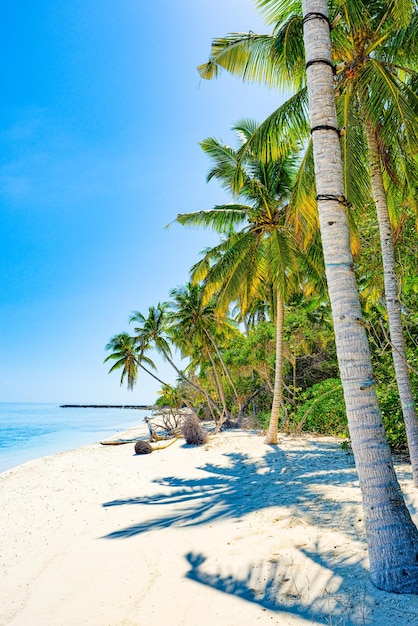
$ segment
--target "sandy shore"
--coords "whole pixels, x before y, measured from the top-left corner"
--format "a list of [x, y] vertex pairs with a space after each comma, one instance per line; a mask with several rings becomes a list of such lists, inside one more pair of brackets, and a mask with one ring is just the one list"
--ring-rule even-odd
[[[134, 456], [133, 445], [115, 446], [92, 445], [29, 463], [0, 474], [0, 505], [2, 513], [1, 549], [0, 625], [20, 626], [214, 626], [332, 624], [336, 626], [371, 624], [400, 626], [418, 624], [418, 596], [400, 596], [375, 590], [368, 578], [367, 557], [358, 484], [352, 457], [341, 449], [336, 438], [282, 437], [279, 447], [264, 446], [263, 438], [255, 433], [232, 431], [218, 435], [201, 448], [188, 447], [181, 439], [169, 448], [144, 456]], [[413, 491], [409, 467], [401, 464], [396, 468], [410, 508], [418, 523], [418, 494]]]

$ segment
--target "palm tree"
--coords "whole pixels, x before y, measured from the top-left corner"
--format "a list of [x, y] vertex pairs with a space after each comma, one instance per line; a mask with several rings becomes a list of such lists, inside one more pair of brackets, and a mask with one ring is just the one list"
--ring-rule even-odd
[[109, 371], [110, 373], [118, 369], [122, 369], [120, 384], [122, 385], [126, 377], [127, 380], [127, 388], [132, 391], [137, 381], [138, 371], [138, 366], [161, 384], [167, 387], [171, 387], [165, 383], [144, 365], [145, 362], [151, 369], [155, 369], [155, 365], [151, 359], [144, 354], [144, 345], [140, 350], [137, 340], [125, 332], [113, 336], [104, 349], [114, 351], [104, 359], [104, 363], [110, 360], [116, 361]]
[[[406, 507], [394, 470], [389, 448], [386, 441], [374, 387], [374, 382], [365, 328], [361, 321], [360, 304], [353, 269], [347, 215], [341, 201], [344, 196], [344, 181], [334, 96], [334, 86], [327, 0], [302, 0], [311, 128], [313, 132], [313, 144], [319, 215], [329, 293], [333, 315], [338, 359], [343, 387], [350, 433], [363, 499], [366, 531], [368, 539], [371, 577], [374, 584], [381, 589], [403, 593], [418, 593], [418, 532]], [[280, 4], [266, 1], [262, 4]]]
[[[241, 403], [232, 378], [219, 349], [216, 335], [221, 336], [232, 332], [232, 323], [223, 316], [216, 315], [215, 303], [213, 299], [205, 303], [203, 299], [203, 290], [201, 285], [189, 283], [182, 287], [172, 289], [170, 293], [171, 300], [169, 304], [170, 308], [168, 319], [171, 326], [173, 335], [176, 339], [176, 343], [186, 352], [189, 347], [194, 352], [193, 346], [198, 343], [198, 353], [205, 354], [210, 361], [216, 378], [220, 382], [219, 389], [224, 400], [223, 386], [214, 361], [213, 352], [217, 358], [233, 392], [238, 409], [241, 410]], [[223, 399], [224, 409], [226, 409], [226, 405]]]
[[[390, 217], [386, 191], [383, 178], [385, 174], [394, 187], [402, 187], [403, 194], [398, 194], [397, 201], [413, 195], [417, 170], [413, 158], [409, 155], [418, 142], [417, 121], [418, 111], [418, 99], [408, 83], [407, 75], [415, 74], [410, 66], [416, 61], [416, 49], [408, 52], [410, 36], [416, 41], [417, 11], [413, 3], [405, 3], [406, 14], [401, 19], [399, 7], [395, 15], [390, 9], [390, 3], [372, 2], [364, 7], [365, 11], [360, 13], [350, 10], [350, 6], [344, 7], [346, 18], [339, 23], [333, 47], [333, 54], [338, 66], [337, 89], [344, 104], [343, 111], [351, 110], [343, 118], [343, 125], [362, 127], [369, 156], [370, 178], [373, 198], [376, 205], [382, 255], [385, 298], [396, 378], [408, 440], [415, 485], [418, 486], [418, 421], [409, 378], [399, 297], [399, 286], [395, 266], [395, 257]], [[346, 155], [350, 147], [349, 140], [343, 139], [343, 148]], [[354, 159], [345, 157], [351, 163], [355, 163]]]
[[[383, 264], [385, 295], [395, 371], [407, 434], [415, 486], [418, 486], [418, 421], [408, 373], [391, 226], [383, 176], [384, 170], [398, 187], [405, 180], [404, 191], [409, 197], [413, 196], [417, 169], [410, 150], [418, 141], [418, 101], [411, 77], [416, 77], [418, 19], [415, 2], [407, 2], [397, 8], [390, 2], [364, 2], [358, 1], [333, 3], [332, 55], [336, 66], [336, 89], [339, 126], [345, 129], [343, 139], [345, 196], [354, 204], [360, 206], [366, 204], [370, 184], [377, 209]], [[240, 76], [245, 80], [264, 82], [276, 86], [290, 86], [300, 90], [264, 123], [251, 139], [253, 149], [275, 156], [283, 150], [282, 143], [283, 132], [294, 141], [303, 141], [308, 134], [304, 57], [302, 41], [302, 14], [300, 1], [277, 2], [259, 0], [258, 5], [264, 6], [270, 21], [276, 24], [274, 35], [234, 34], [214, 41], [210, 61], [198, 69], [205, 78], [217, 76], [220, 67]], [[307, 181], [305, 174], [300, 173], [302, 192], [309, 212], [313, 207], [306, 200]], [[400, 172], [395, 173], [394, 153], [400, 155], [396, 163]], [[370, 179], [364, 156], [369, 153]], [[309, 162], [311, 144], [307, 151], [305, 164]]]
[[[290, 231], [285, 227], [286, 211], [286, 201], [290, 193], [295, 161], [294, 155], [272, 162], [264, 163], [247, 152], [245, 160], [240, 162], [238, 151], [214, 139], [207, 139], [201, 144], [214, 163], [208, 177], [220, 180], [222, 184], [237, 200], [236, 204], [219, 205], [210, 210], [178, 215], [176, 220], [183, 225], [209, 227], [226, 235], [219, 245], [206, 252], [205, 256], [194, 268], [194, 278], [198, 280], [203, 278], [209, 293], [216, 293], [219, 310], [226, 310], [231, 302], [239, 297], [244, 311], [249, 309], [252, 299], [269, 285], [274, 285], [274, 308], [273, 317], [276, 322], [276, 357], [275, 378], [271, 416], [265, 442], [269, 444], [277, 444], [279, 415], [282, 393], [284, 301], [291, 282], [291, 268], [295, 266], [296, 246]], [[234, 127], [243, 144], [256, 128], [256, 123], [245, 119]], [[241, 225], [240, 231], [233, 231]], [[237, 203], [244, 200], [246, 204]]]
[[134, 329], [136, 341], [141, 345], [152, 345], [155, 349], [173, 368], [179, 377], [189, 386], [204, 396], [211, 407], [221, 414], [222, 412], [216, 402], [208, 395], [206, 391], [188, 377], [177, 367], [172, 358], [172, 354], [168, 336], [169, 328], [167, 316], [167, 303], [158, 303], [157, 307], [149, 307], [147, 318], [140, 311], [134, 311], [130, 318], [130, 322], [138, 324]]
[[[393, 468], [373, 387], [373, 379], [367, 340], [362, 322], [351, 254], [347, 213], [342, 203], [346, 187], [341, 157], [334, 97], [333, 63], [327, 0], [303, 0], [302, 12], [295, 16], [295, 9], [300, 12], [300, 2], [288, 0], [259, 0], [258, 5], [263, 7], [273, 21], [283, 27], [276, 50], [270, 50], [271, 58], [262, 55], [264, 42], [259, 40], [258, 55], [249, 56], [247, 49], [232, 44], [231, 64], [235, 63], [250, 81], [254, 79], [254, 69], [261, 56], [263, 60], [262, 71], [272, 81], [282, 83], [293, 77], [297, 90], [304, 86], [305, 60], [301, 45], [302, 39], [294, 36], [303, 21], [311, 127], [313, 131], [313, 144], [318, 206], [328, 285], [333, 313], [338, 357], [347, 409], [348, 420], [363, 497], [369, 546], [371, 576], [375, 585], [388, 591], [407, 592], [418, 592], [418, 533], [405, 506]], [[365, 15], [368, 4], [382, 16], [386, 13], [399, 18], [408, 3], [384, 2], [366, 3], [356, 0], [349, 3], [339, 3], [339, 7], [355, 9], [359, 15]], [[306, 91], [300, 91], [290, 102], [287, 113], [303, 121], [306, 102]], [[275, 147], [280, 151], [279, 137], [272, 138], [270, 134], [264, 148], [264, 155]], [[303, 140], [305, 130], [302, 125], [294, 128], [289, 140]], [[213, 58], [207, 66], [208, 75], [217, 73]], [[281, 123], [289, 128], [286, 110], [281, 109]], [[288, 63], [285, 52], [291, 48], [295, 63]], [[271, 73], [271, 59], [284, 71]], [[408, 45], [412, 50], [413, 33], [410, 29]], [[277, 123], [277, 118], [268, 120], [271, 128]], [[343, 16], [336, 15], [333, 25]], [[360, 182], [353, 176], [353, 184]]]
[[374, 199], [376, 205], [383, 265], [384, 291], [393, 359], [399, 395], [401, 403], [412, 467], [415, 487], [418, 487], [418, 420], [410, 382], [403, 330], [401, 303], [399, 297], [400, 288], [396, 270], [393, 237], [388, 206], [381, 168], [381, 162], [379, 150], [379, 136], [369, 118], [366, 122], [366, 130], [370, 159], [371, 179]]

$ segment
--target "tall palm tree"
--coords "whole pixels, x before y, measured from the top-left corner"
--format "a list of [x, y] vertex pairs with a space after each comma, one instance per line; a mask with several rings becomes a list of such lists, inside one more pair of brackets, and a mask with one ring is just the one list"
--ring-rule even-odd
[[[207, 178], [216, 178], [236, 199], [237, 203], [217, 206], [211, 210], [177, 215], [177, 221], [183, 225], [209, 227], [226, 235], [220, 244], [207, 252], [202, 261], [194, 267], [194, 277], [199, 280], [203, 278], [207, 289], [217, 294], [218, 307], [224, 310], [239, 296], [244, 310], [249, 308], [251, 300], [268, 284], [274, 285], [274, 299], [275, 309], [273, 316], [276, 322], [276, 361], [273, 400], [270, 421], [265, 441], [269, 444], [277, 444], [279, 415], [282, 393], [284, 300], [291, 281], [291, 268], [295, 266], [296, 247], [292, 235], [285, 226], [286, 212], [286, 201], [290, 193], [295, 160], [294, 155], [274, 162], [265, 163], [247, 152], [245, 160], [240, 162], [238, 151], [214, 139], [207, 139], [202, 144], [203, 149], [208, 153], [214, 164]], [[242, 144], [246, 141], [257, 125], [252, 121], [244, 120], [234, 127]]]
[[[345, 131], [343, 138], [345, 196], [354, 204], [360, 206], [366, 203], [370, 184], [377, 209], [384, 274], [385, 295], [395, 371], [406, 429], [415, 485], [418, 486], [418, 421], [408, 373], [392, 236], [383, 173], [386, 168], [393, 182], [402, 183], [407, 195], [412, 196], [417, 172], [416, 163], [411, 156], [411, 148], [418, 143], [418, 100], [411, 77], [416, 77], [418, 19], [415, 1], [408, 1], [397, 7], [393, 2], [356, 2], [331, 2], [333, 28], [331, 34], [333, 59], [336, 66], [336, 89], [339, 124]], [[277, 24], [273, 35], [235, 34], [214, 41], [210, 61], [199, 68], [201, 75], [208, 79], [217, 75], [220, 67], [240, 76], [245, 80], [265, 82], [271, 85], [292, 87], [300, 90], [267, 120], [251, 139], [254, 149], [275, 155], [283, 150], [282, 143], [283, 132], [294, 141], [302, 141], [308, 134], [304, 57], [302, 41], [302, 14], [300, 1], [274, 2], [259, 0], [258, 5], [264, 6], [270, 22]], [[397, 163], [400, 170], [395, 181], [392, 154], [400, 153]], [[306, 199], [307, 182], [305, 174], [300, 173], [302, 192]], [[364, 157], [369, 152], [370, 180]], [[305, 163], [309, 161], [310, 145]]]
[[[334, 96], [334, 86], [327, 0], [302, 0], [310, 116], [312, 132], [319, 215], [329, 293], [333, 315], [337, 350], [351, 439], [363, 498], [366, 531], [368, 537], [371, 578], [376, 586], [387, 591], [403, 593], [418, 593], [418, 531], [411, 519], [396, 478], [390, 453], [385, 437], [373, 382], [373, 376], [365, 328], [361, 321], [361, 311], [353, 269], [346, 209], [341, 201], [344, 196], [344, 181]], [[265, 0], [263, 4], [275, 5], [278, 10], [283, 3]]]

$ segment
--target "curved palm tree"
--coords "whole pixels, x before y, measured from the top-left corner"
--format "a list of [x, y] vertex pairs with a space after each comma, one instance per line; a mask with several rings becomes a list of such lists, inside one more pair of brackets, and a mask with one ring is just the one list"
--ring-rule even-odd
[[[216, 293], [217, 305], [220, 310], [227, 310], [230, 303], [239, 297], [243, 311], [249, 310], [251, 301], [270, 284], [274, 285], [274, 311], [272, 316], [276, 323], [276, 357], [275, 378], [271, 416], [266, 438], [267, 444], [277, 444], [279, 415], [282, 392], [284, 302], [292, 281], [291, 267], [295, 268], [296, 245], [292, 235], [285, 225], [286, 215], [286, 202], [290, 193], [296, 156], [265, 163], [247, 152], [244, 160], [240, 162], [238, 151], [214, 139], [206, 139], [201, 145], [214, 163], [207, 179], [216, 178], [236, 199], [237, 203], [217, 206], [211, 210], [177, 215], [177, 221], [183, 225], [209, 227], [225, 235], [220, 244], [207, 252], [204, 257], [193, 269], [194, 280], [204, 279], [205, 286], [210, 294]], [[256, 128], [256, 123], [245, 119], [235, 126], [240, 142], [244, 143]]]
[[104, 349], [114, 351], [104, 359], [104, 363], [110, 360], [116, 361], [108, 372], [110, 373], [118, 369], [122, 369], [120, 384], [123, 385], [125, 378], [127, 381], [127, 388], [132, 391], [137, 381], [138, 371], [138, 367], [142, 369], [161, 384], [167, 387], [171, 387], [159, 378], [143, 364], [146, 363], [150, 368], [155, 369], [155, 365], [151, 359], [144, 354], [144, 349], [139, 349], [138, 342], [126, 332], [124, 332], [113, 336]]
[[[418, 99], [416, 95], [418, 48], [418, 17], [416, 3], [408, 0], [397, 7], [394, 2], [362, 2], [331, 2], [331, 34], [333, 63], [336, 67], [335, 90], [339, 127], [344, 129], [342, 140], [345, 196], [358, 208], [366, 205], [371, 188], [377, 211], [381, 245], [386, 306], [395, 372], [407, 435], [415, 486], [418, 486], [418, 420], [408, 372], [394, 251], [387, 195], [388, 186], [396, 187], [403, 192], [394, 195], [399, 206], [407, 198], [414, 202], [417, 163], [413, 156], [418, 142]], [[251, 149], [262, 155], [276, 157], [290, 142], [307, 141], [309, 131], [305, 65], [302, 32], [302, 7], [300, 1], [259, 0], [258, 4], [265, 9], [269, 22], [276, 25], [273, 35], [242, 34], [234, 33], [224, 38], [214, 40], [209, 62], [198, 68], [204, 78], [213, 78], [223, 69], [240, 76], [244, 81], [264, 82], [272, 86], [296, 88], [298, 92], [266, 120], [250, 139]], [[312, 225], [315, 190], [311, 173], [301, 170], [297, 176], [299, 193], [295, 193], [296, 205], [305, 210], [294, 215], [295, 224], [308, 220], [308, 230]], [[312, 145], [310, 141], [303, 164], [310, 165]], [[368, 163], [363, 157], [369, 153]], [[384, 175], [388, 181], [385, 190]]]
[[169, 342], [169, 333], [170, 329], [167, 317], [167, 303], [158, 303], [157, 307], [149, 307], [147, 318], [140, 311], [134, 311], [130, 318], [130, 323], [140, 324], [134, 328], [135, 336], [135, 340], [141, 345], [152, 345], [155, 349], [173, 368], [181, 379], [189, 386], [204, 396], [209, 404], [221, 415], [222, 411], [214, 400], [201, 387], [191, 380], [178, 368], [173, 360], [171, 349]]

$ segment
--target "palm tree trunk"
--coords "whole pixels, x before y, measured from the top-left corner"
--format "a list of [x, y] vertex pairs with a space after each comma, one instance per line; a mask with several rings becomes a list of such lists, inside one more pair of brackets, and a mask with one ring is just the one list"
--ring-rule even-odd
[[139, 362], [138, 361], [138, 366], [162, 385], [167, 387], [170, 389], [172, 389], [171, 385], [163, 381], [151, 371], [149, 370]]
[[283, 339], [284, 317], [284, 304], [278, 289], [277, 291], [276, 316], [276, 350], [275, 377], [271, 415], [268, 429], [265, 440], [265, 444], [270, 444], [277, 445], [278, 441], [278, 427], [280, 407], [281, 406], [283, 379]]
[[353, 268], [346, 209], [343, 203], [344, 193], [343, 173], [334, 99], [334, 88], [327, 0], [302, 0], [304, 20], [304, 37], [307, 65], [307, 81], [312, 132], [319, 217], [328, 287], [333, 315], [337, 353], [347, 412], [349, 430], [362, 494], [372, 582], [380, 589], [401, 593], [418, 593], [418, 531], [411, 519], [396, 477], [389, 448], [386, 440], [373, 382], [370, 354], [365, 329], [362, 323], [360, 306]]
[[386, 306], [387, 310], [390, 336], [395, 372], [405, 425], [415, 487], [418, 487], [418, 423], [414, 399], [411, 388], [406, 357], [401, 311], [401, 306], [398, 295], [399, 287], [395, 267], [395, 258], [391, 227], [385, 190], [383, 183], [377, 139], [370, 120], [367, 120], [365, 125], [370, 158], [372, 191], [376, 206], [382, 255]]
[[222, 421], [222, 418], [227, 416], [228, 413], [226, 403], [225, 395], [223, 385], [218, 372], [212, 356], [209, 351], [207, 351], [208, 357], [212, 366], [214, 376], [219, 398], [221, 402], [223, 409], [223, 413], [221, 417], [220, 416], [220, 421]]
[[225, 373], [233, 391], [238, 408], [239, 412], [241, 410], [242, 404], [239, 399], [238, 394], [230, 373], [224, 361], [217, 345], [215, 341], [209, 332], [205, 331], [207, 336], [209, 340], [212, 344], [215, 350], [219, 360]]

